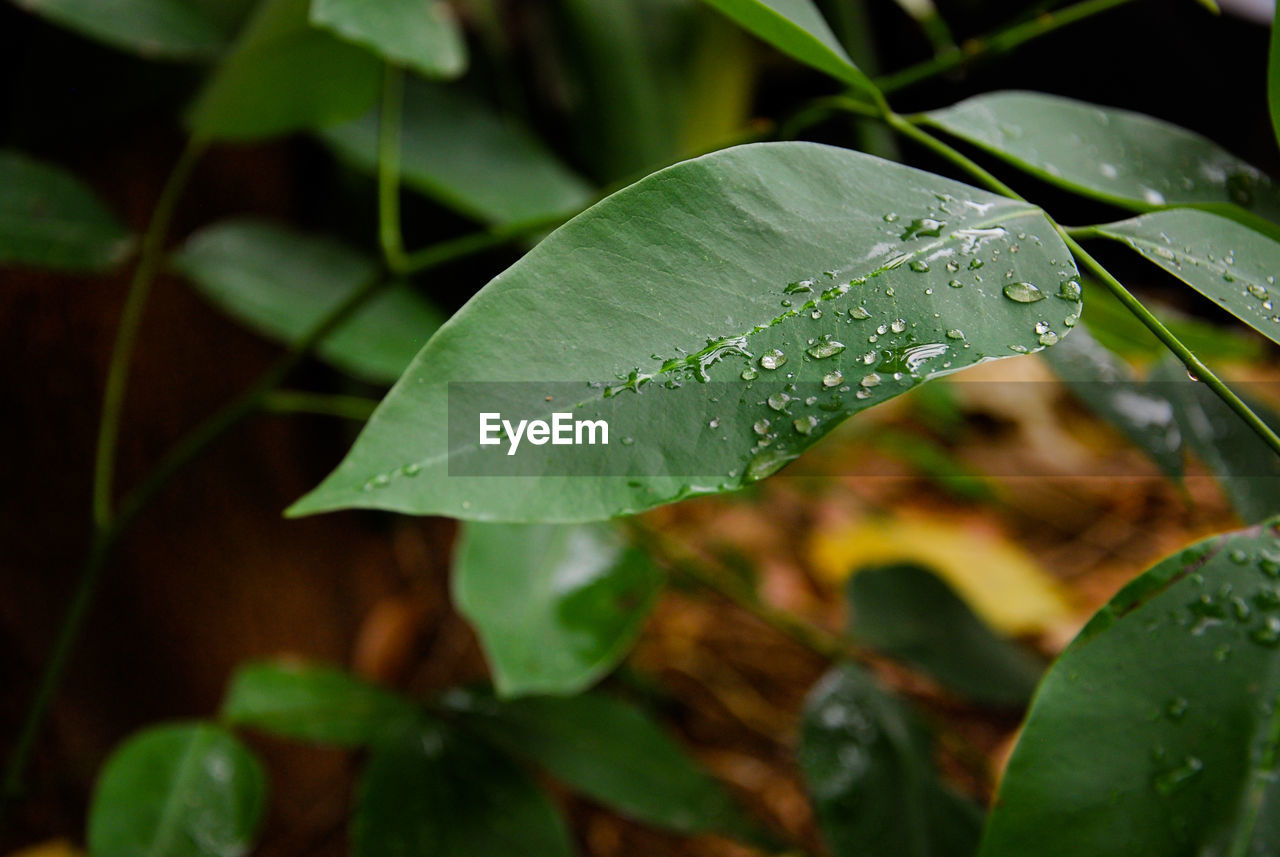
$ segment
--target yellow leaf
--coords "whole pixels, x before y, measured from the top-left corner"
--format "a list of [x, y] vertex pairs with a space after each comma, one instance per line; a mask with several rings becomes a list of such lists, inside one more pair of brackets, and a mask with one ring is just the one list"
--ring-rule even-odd
[[928, 567], [943, 578], [991, 626], [1009, 635], [1038, 634], [1069, 621], [1074, 614], [1060, 586], [1027, 552], [997, 533], [938, 518], [908, 515], [816, 531], [809, 544], [809, 559], [813, 568], [828, 582], [838, 586], [858, 568], [900, 562], [911, 562]]

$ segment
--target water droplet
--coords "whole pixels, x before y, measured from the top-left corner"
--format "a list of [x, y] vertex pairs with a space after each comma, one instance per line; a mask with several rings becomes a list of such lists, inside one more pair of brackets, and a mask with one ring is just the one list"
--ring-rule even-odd
[[1185, 715], [1190, 707], [1189, 701], [1182, 697], [1176, 697], [1166, 705], [1165, 712], [1169, 719], [1176, 721], [1180, 721]]
[[897, 319], [891, 323], [890, 328], [894, 333], [902, 333], [907, 328], [907, 322], [903, 319]]
[[859, 306], [850, 309], [848, 313], [853, 319], [860, 320], [870, 319], [872, 315], [864, 306]]
[[1228, 555], [1229, 559], [1235, 564], [1242, 565], [1248, 562], [1249, 556], [1247, 552], [1242, 549], [1237, 548], [1231, 550]]
[[753, 430], [756, 434], [762, 436], [768, 433], [770, 426], [770, 421], [766, 418], [762, 418], [754, 423]]
[[948, 285], [953, 288], [963, 288], [964, 283], [957, 279], [953, 279], [949, 281]]
[[1038, 334], [1042, 334], [1050, 330], [1050, 326], [1047, 321], [1041, 320], [1034, 325], [1035, 332]]
[[1250, 295], [1259, 299], [1265, 299], [1268, 295], [1268, 291], [1265, 287], [1258, 284], [1249, 284], [1247, 288]]
[[953, 340], [961, 340], [965, 338], [965, 335], [963, 331], [958, 329], [950, 329], [946, 331], [946, 337]]
[[822, 381], [824, 387], [835, 387], [842, 383], [844, 379], [842, 374], [838, 369], [825, 375]]
[[410, 477], [414, 477], [420, 474], [423, 468], [421, 464], [414, 461], [403, 466], [400, 471], [403, 476]]
[[809, 435], [819, 422], [816, 417], [810, 415], [805, 417], [794, 419], [793, 424], [796, 431], [803, 435]]
[[1199, 758], [1192, 756], [1187, 756], [1182, 765], [1157, 775], [1154, 784], [1156, 789], [1161, 795], [1168, 796], [1179, 790], [1190, 780], [1203, 770], [1203, 763]]
[[926, 261], [917, 259], [909, 263], [909, 268], [913, 271], [919, 273], [930, 272], [930, 267]]
[[773, 371], [784, 365], [787, 361], [786, 355], [781, 351], [777, 349], [773, 349], [760, 356], [759, 363], [762, 369]]
[[905, 231], [899, 237], [904, 240], [922, 237], [938, 237], [946, 226], [945, 222], [930, 218], [919, 218], [912, 221]]
[[1253, 631], [1250, 636], [1253, 641], [1268, 648], [1274, 648], [1280, 645], [1280, 615], [1269, 615], [1263, 625]]
[[1043, 300], [1045, 296], [1037, 286], [1028, 282], [1012, 282], [1004, 285], [1003, 292], [1006, 298], [1021, 303], [1030, 303]]
[[767, 449], [758, 453], [752, 458], [744, 472], [743, 479], [746, 483], [754, 482], [772, 475], [788, 463], [798, 457], [799, 454], [787, 452], [781, 449]]
[[1062, 299], [1074, 302], [1080, 302], [1082, 298], [1082, 289], [1080, 283], [1075, 280], [1066, 280], [1061, 283], [1058, 295]]
[[811, 311], [810, 315], [812, 319], [817, 320], [822, 317], [822, 311], [816, 308]]
[[750, 381], [756, 379], [759, 373], [753, 367], [748, 367], [742, 371], [740, 376], [743, 380]]
[[860, 385], [865, 388], [871, 388], [879, 385], [882, 379], [877, 373], [871, 373], [861, 378]]
[[1040, 335], [1039, 339], [1039, 343], [1047, 347], [1055, 345], [1061, 340], [1058, 334], [1052, 331], [1048, 331]]
[[634, 438], [630, 436], [622, 437], [622, 444], [625, 446], [630, 446], [634, 444]]
[[778, 412], [785, 412], [788, 404], [791, 398], [788, 394], [781, 392], [772, 395], [766, 400], [769, 407]]
[[980, 269], [984, 266], [984, 262], [980, 258], [975, 258], [970, 261], [968, 268], [971, 270], [975, 270]]
[[715, 429], [720, 426], [720, 420], [718, 417], [713, 419], [708, 422], [709, 428]]
[[829, 358], [838, 354], [845, 350], [846, 346], [839, 342], [832, 340], [823, 340], [808, 348], [807, 353], [815, 359], [824, 359]]
[[803, 280], [791, 283], [784, 288], [784, 293], [789, 294], [794, 294], [808, 292], [812, 291], [813, 282], [810, 280]]
[[891, 211], [890, 213], [886, 213], [883, 217], [884, 222], [888, 223], [892, 223], [896, 222], [900, 219], [900, 215]]

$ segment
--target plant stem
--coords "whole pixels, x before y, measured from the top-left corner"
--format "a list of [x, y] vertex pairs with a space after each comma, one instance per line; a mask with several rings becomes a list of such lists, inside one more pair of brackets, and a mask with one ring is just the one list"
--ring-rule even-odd
[[1150, 330], [1168, 349], [1174, 353], [1194, 376], [1205, 384], [1266, 442], [1271, 449], [1280, 455], [1280, 436], [1222, 381], [1106, 269], [1081, 247], [1072, 235], [1060, 229], [1063, 239], [1075, 257], [1107, 286], [1114, 296]]
[[1009, 52], [1029, 41], [1097, 14], [1134, 1], [1130, 0], [1085, 0], [1061, 10], [1042, 13], [1035, 18], [990, 35], [966, 41], [962, 47], [944, 52], [929, 60], [877, 79], [875, 83], [883, 93], [892, 93], [972, 62], [980, 58]]
[[891, 128], [935, 153], [978, 180], [988, 188], [1004, 196], [1021, 201], [1026, 201], [1017, 192], [984, 168], [957, 150], [918, 127], [899, 115], [890, 112], [884, 118]]
[[385, 263], [392, 272], [401, 273], [407, 260], [404, 249], [400, 213], [400, 179], [401, 133], [403, 102], [403, 71], [396, 64], [389, 63], [385, 65], [379, 127], [378, 162], [378, 224], [379, 240]]
[[174, 210], [193, 169], [206, 147], [202, 141], [191, 140], [185, 147], [164, 185], [143, 238], [138, 262], [135, 268], [119, 323], [107, 373], [96, 448], [92, 501], [92, 519], [96, 531], [103, 531], [110, 523], [114, 498], [114, 476], [120, 424], [131, 362], [152, 283], [163, 262], [163, 251]]
[[486, 230], [435, 244], [407, 255], [398, 274], [416, 274], [450, 261], [501, 246], [514, 240], [534, 235], [561, 224], [577, 213], [573, 212], [545, 216], [515, 223], [498, 225]]
[[274, 390], [266, 395], [261, 404], [265, 411], [280, 414], [307, 414], [337, 417], [361, 422], [367, 420], [377, 405], [377, 401], [366, 397], [345, 395], [330, 395], [290, 390]]

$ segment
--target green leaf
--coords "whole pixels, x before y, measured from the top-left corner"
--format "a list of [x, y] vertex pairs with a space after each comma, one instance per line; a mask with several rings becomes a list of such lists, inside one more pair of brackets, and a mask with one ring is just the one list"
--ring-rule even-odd
[[635, 640], [662, 583], [662, 576], [643, 552], [627, 544], [617, 531], [608, 525], [574, 526], [471, 524], [464, 529], [455, 557], [452, 587], [455, 605], [477, 630], [499, 692], [505, 696], [538, 693], [575, 693], [595, 682], [623, 658]]
[[226, 723], [259, 730], [292, 739], [325, 744], [356, 746], [375, 743], [400, 732], [419, 717], [419, 706], [394, 693], [366, 683], [340, 670], [325, 667], [278, 663], [258, 663], [241, 667], [234, 676], [224, 698], [221, 715]]
[[[578, 211], [592, 199], [593, 191], [586, 182], [563, 165], [526, 130], [502, 118], [478, 97], [460, 89], [412, 79], [406, 81], [401, 142], [401, 174], [404, 185], [475, 219], [492, 224], [514, 223]], [[343, 157], [370, 174], [376, 171], [378, 159], [378, 117], [376, 109], [359, 119], [324, 131], [323, 137]]]
[[101, 773], [90, 805], [87, 836], [89, 852], [96, 857], [216, 857], [247, 853], [253, 845], [263, 813], [267, 786], [261, 767], [251, 753], [226, 730], [211, 724], [185, 723], [148, 728], [129, 739], [111, 755]]
[[1145, 211], [1172, 206], [1191, 206], [1208, 209], [1272, 234], [1280, 234], [1280, 191], [1266, 175], [1198, 134], [1142, 114], [1031, 92], [999, 92], [978, 96], [926, 115], [926, 122], [967, 141], [1048, 182], [1074, 192], [1134, 210]]
[[312, 0], [310, 15], [312, 23], [330, 30], [345, 39], [373, 50], [390, 62], [400, 64], [433, 78], [453, 78], [462, 74], [467, 64], [466, 43], [451, 8], [442, 0]]
[[[1070, 391], [1090, 410], [1124, 434], [1136, 447], [1148, 455], [1164, 473], [1175, 479], [1180, 478], [1183, 472], [1182, 435], [1177, 423], [1174, 406], [1162, 392], [1151, 385], [1140, 384], [1131, 368], [1118, 357], [1093, 338], [1089, 329], [1077, 329], [1070, 339], [1044, 353], [1045, 362]], [[1091, 320], [1094, 305], [1091, 293]]]
[[965, 698], [984, 704], [1015, 706], [1024, 704], [1030, 697], [1045, 666], [1038, 659], [988, 628], [944, 581], [922, 566], [895, 565], [859, 570], [850, 577], [846, 590], [852, 614], [850, 634], [855, 640], [916, 667]]
[[[429, 342], [382, 404], [337, 472], [289, 511], [295, 515], [357, 505], [486, 520], [582, 521], [620, 515], [695, 495], [730, 491], [773, 473], [849, 416], [927, 380], [980, 362], [1038, 349], [1067, 333], [1080, 304], [1058, 296], [1061, 284], [1077, 275], [1069, 253], [1040, 209], [864, 154], [807, 143], [777, 143], [730, 148], [653, 174], [577, 216], [483, 289]], [[578, 419], [607, 420], [613, 440], [609, 444], [525, 446], [512, 458], [505, 446], [480, 446], [474, 407], [515, 421], [571, 411]], [[779, 365], [774, 350], [788, 358], [781, 372], [762, 367]]]
[[189, 0], [14, 0], [15, 4], [81, 35], [147, 58], [185, 60], [211, 58], [223, 48], [228, 36], [225, 28]]
[[382, 79], [382, 62], [374, 55], [310, 25], [308, 18], [309, 0], [265, 0], [244, 29], [234, 48], [221, 62], [190, 110], [186, 123], [195, 137], [234, 140], [251, 140], [336, 124], [359, 116], [377, 99]]
[[[1202, 384], [1192, 381], [1181, 363], [1171, 357], [1152, 369], [1151, 378], [1174, 405], [1177, 422], [1188, 444], [1216, 477], [1237, 513], [1247, 522], [1256, 522], [1280, 511], [1280, 459], [1260, 437], [1214, 393]], [[1280, 431], [1280, 415], [1245, 396], [1246, 402], [1272, 428]]]
[[981, 820], [977, 807], [954, 793], [939, 780], [933, 768], [930, 743], [903, 703], [880, 689], [862, 669], [851, 664], [833, 668], [812, 691], [806, 703], [797, 756], [826, 841], [836, 857], [971, 857], [976, 847]]
[[462, 716], [462, 724], [491, 742], [546, 769], [558, 781], [632, 819], [685, 834], [740, 829], [743, 825], [729, 795], [693, 762], [684, 751], [638, 708], [596, 692], [567, 697], [529, 697], [503, 702], [486, 693], [459, 689], [448, 692], [441, 702]]
[[[297, 341], [379, 272], [373, 260], [332, 240], [295, 232], [285, 227], [253, 219], [235, 219], [214, 224], [194, 234], [172, 258], [172, 267], [192, 281], [199, 292], [222, 310], [267, 337], [288, 345]], [[349, 374], [376, 383], [392, 383], [442, 321], [438, 311], [405, 284], [390, 285], [368, 301], [319, 345], [318, 356]]]
[[572, 850], [568, 834], [552, 803], [515, 763], [486, 744], [440, 723], [424, 723], [421, 728], [405, 733], [398, 743], [375, 749], [360, 780], [352, 825], [353, 857], [392, 857], [398, 855], [429, 855], [433, 857], [509, 857], [526, 854], [541, 857], [570, 857]]
[[1273, 773], [1280, 730], [1280, 587], [1280, 540], [1274, 519], [1265, 526], [1209, 539], [1162, 561], [1124, 589], [1098, 613], [1056, 663], [1042, 683], [1005, 774], [983, 842], [981, 857], [1098, 857], [1125, 854], [1271, 854], [1280, 849], [1280, 798]]
[[18, 152], [0, 150], [0, 265], [16, 264], [73, 271], [101, 271], [110, 269], [124, 260], [132, 250], [134, 240], [109, 210], [72, 174], [56, 166], [38, 161]]
[[1280, 244], [1264, 235], [1228, 219], [1210, 213], [1188, 209], [1176, 209], [1148, 214], [1120, 222], [1094, 227], [1097, 234], [1122, 242], [1187, 284], [1274, 342], [1280, 343], [1280, 310], [1272, 303], [1280, 294], [1276, 284], [1276, 273], [1280, 271]]
[[1267, 79], [1268, 100], [1273, 130], [1278, 142], [1280, 142], [1280, 21], [1273, 19], [1269, 55]]
[[874, 84], [851, 60], [817, 8], [810, 0], [703, 0], [744, 28], [793, 58], [865, 92], [875, 92]]

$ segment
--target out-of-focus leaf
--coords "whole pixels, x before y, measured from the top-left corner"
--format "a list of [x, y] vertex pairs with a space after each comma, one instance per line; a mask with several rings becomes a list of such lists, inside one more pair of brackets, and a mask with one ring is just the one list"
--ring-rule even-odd
[[581, 691], [615, 666], [625, 655], [638, 634], [663, 580], [645, 553], [629, 546], [616, 529], [606, 524], [580, 526], [468, 524], [457, 547], [452, 584], [454, 603], [478, 631], [499, 692], [506, 696], [540, 693], [565, 694]]
[[798, 758], [826, 840], [835, 857], [971, 857], [976, 849], [981, 823], [981, 811], [942, 783], [933, 768], [930, 742], [903, 704], [878, 687], [870, 676], [854, 665], [842, 665], [830, 671], [812, 691], [804, 709]]
[[543, 857], [572, 857], [569, 835], [549, 798], [505, 755], [477, 739], [440, 723], [424, 722], [419, 728], [405, 732], [398, 741], [374, 750], [359, 783], [352, 826], [352, 852], [355, 857], [387, 857], [417, 855], [436, 857], [511, 857], [516, 854]]
[[1280, 243], [1238, 223], [1211, 213], [1189, 209], [1175, 209], [1156, 212], [1094, 228], [1097, 234], [1120, 241], [1187, 284], [1274, 342], [1280, 343], [1280, 309], [1273, 304], [1280, 294], [1275, 278], [1280, 271]]
[[1182, 434], [1176, 422], [1173, 404], [1152, 386], [1139, 383], [1130, 367], [1096, 341], [1087, 329], [1077, 329], [1070, 338], [1058, 347], [1045, 352], [1042, 357], [1058, 377], [1086, 407], [1119, 430], [1136, 446], [1145, 453], [1170, 477], [1179, 478], [1183, 471]]
[[[855, 152], [803, 142], [737, 146], [662, 170], [602, 201], [561, 227], [477, 294], [429, 343], [367, 425], [346, 459], [328, 479], [289, 511], [296, 515], [359, 505], [480, 520], [566, 522], [602, 519], [693, 496], [734, 490], [775, 473], [843, 420], [927, 380], [994, 359], [1040, 350], [1066, 334], [1081, 305], [1059, 290], [1077, 274], [1069, 253], [1039, 208]], [[618, 439], [611, 444], [523, 446], [520, 459], [480, 442], [474, 412], [499, 412], [506, 419], [546, 420], [572, 409], [575, 420], [605, 420]], [[511, 472], [527, 461], [540, 478]]]
[[[1192, 381], [1181, 363], [1170, 357], [1153, 369], [1151, 377], [1174, 405], [1176, 418], [1186, 441], [1217, 479], [1240, 517], [1247, 522], [1253, 522], [1280, 512], [1280, 459], [1255, 432], [1205, 385]], [[1280, 415], [1254, 401], [1247, 401], [1251, 408], [1274, 429], [1280, 431]]]
[[895, 565], [857, 570], [850, 578], [846, 589], [852, 614], [850, 633], [854, 639], [922, 670], [948, 688], [975, 702], [996, 705], [1022, 705], [1029, 699], [1045, 666], [1036, 657], [989, 629], [945, 582], [928, 570], [918, 565]]
[[703, 0], [754, 34], [794, 58], [863, 91], [874, 91], [874, 85], [849, 57], [814, 4], [809, 0]]
[[[262, 220], [240, 219], [216, 223], [194, 234], [172, 258], [173, 267], [193, 282], [199, 292], [228, 314], [270, 338], [287, 344], [296, 342], [378, 272], [373, 260], [332, 240], [306, 235]], [[321, 343], [317, 350], [321, 358], [354, 376], [376, 383], [392, 383], [443, 320], [437, 311], [405, 284], [391, 285], [370, 299]]]
[[[591, 200], [593, 192], [587, 182], [567, 168], [524, 128], [502, 118], [476, 96], [461, 89], [410, 79], [405, 86], [401, 144], [401, 174], [404, 185], [478, 220], [494, 224], [518, 222], [578, 211]], [[324, 131], [323, 138], [355, 166], [372, 173], [378, 162], [378, 118], [376, 109], [359, 119]]]
[[1269, 56], [1267, 85], [1269, 105], [1273, 128], [1277, 141], [1280, 142], [1280, 15], [1272, 23], [1272, 29]]
[[244, 29], [232, 50], [225, 56], [195, 102], [186, 120], [195, 137], [234, 140], [251, 140], [336, 124], [359, 116], [377, 99], [382, 79], [382, 63], [375, 55], [311, 25], [308, 19], [309, 0], [264, 0]]
[[983, 857], [1121, 857], [1125, 855], [1262, 855], [1280, 850], [1280, 798], [1274, 773], [1280, 681], [1280, 539], [1275, 519], [1266, 525], [1204, 541], [1162, 561], [1124, 589], [1097, 614], [1055, 664], [1042, 683], [1002, 781], [980, 852]]
[[1058, 626], [1071, 617], [1071, 611], [1056, 582], [1023, 549], [991, 532], [980, 531], [945, 519], [916, 516], [903, 516], [816, 531], [810, 543], [807, 557], [817, 572], [828, 581], [841, 584], [855, 568], [903, 563], [917, 564], [930, 568], [959, 593], [985, 623], [1008, 635], [1035, 634]]
[[1172, 206], [1191, 206], [1208, 209], [1274, 235], [1280, 233], [1280, 190], [1266, 175], [1198, 134], [1145, 115], [1034, 92], [1000, 92], [981, 95], [927, 114], [927, 122], [986, 150], [1048, 182], [1081, 194], [1142, 212]]
[[372, 744], [397, 734], [419, 717], [420, 708], [407, 699], [333, 668], [276, 663], [259, 663], [241, 667], [233, 678], [224, 698], [221, 715], [225, 722], [297, 740], [345, 746]]
[[442, 702], [464, 718], [463, 724], [495, 744], [532, 761], [575, 790], [635, 820], [683, 833], [738, 830], [743, 824], [728, 794], [693, 762], [682, 749], [639, 709], [610, 697], [591, 692], [567, 697], [532, 697], [503, 701], [482, 692], [458, 689], [447, 693]]
[[220, 857], [247, 853], [253, 845], [264, 808], [267, 785], [260, 765], [250, 752], [228, 732], [215, 725], [194, 723], [152, 727], [128, 739], [108, 760], [100, 776], [90, 806], [88, 826], [89, 852], [96, 857]]
[[401, 64], [432, 78], [453, 78], [463, 73], [467, 64], [466, 44], [452, 10], [444, 0], [311, 0], [310, 18], [314, 24], [331, 30], [342, 38], [370, 48], [391, 62]]
[[228, 33], [217, 18], [207, 15], [199, 5], [188, 0], [12, 0], [16, 5], [47, 18], [57, 24], [87, 37], [148, 58], [184, 60], [211, 58], [226, 44]]
[[0, 150], [0, 265], [15, 264], [74, 271], [100, 271], [109, 269], [125, 259], [133, 246], [133, 238], [91, 191], [67, 171], [17, 152]]

